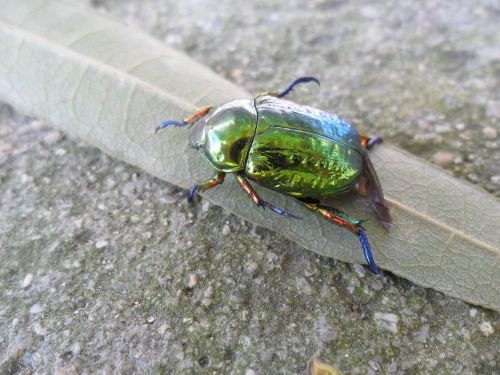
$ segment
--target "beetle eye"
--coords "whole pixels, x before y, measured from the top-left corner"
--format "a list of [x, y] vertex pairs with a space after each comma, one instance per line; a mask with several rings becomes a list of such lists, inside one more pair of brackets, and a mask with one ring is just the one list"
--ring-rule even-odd
[[205, 142], [205, 131], [204, 133], [205, 128], [204, 124], [195, 124], [193, 130], [191, 134], [191, 143], [192, 147], [198, 150], [199, 149], [203, 147]]

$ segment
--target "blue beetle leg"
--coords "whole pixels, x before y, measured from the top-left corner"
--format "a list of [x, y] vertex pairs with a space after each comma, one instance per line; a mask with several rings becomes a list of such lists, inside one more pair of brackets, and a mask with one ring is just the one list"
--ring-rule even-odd
[[219, 172], [217, 172], [212, 178], [202, 183], [193, 185], [190, 189], [188, 195], [188, 201], [192, 201], [193, 198], [196, 191], [201, 192], [210, 189], [223, 183], [225, 178], [225, 173]]
[[320, 83], [318, 79], [314, 77], [300, 77], [291, 83], [286, 87], [282, 89], [275, 92], [275, 96], [279, 98], [281, 98], [287, 95], [297, 84], [301, 83], [314, 82], [318, 84], [319, 87]]
[[188, 202], [191, 202], [197, 189], [197, 185], [195, 183], [190, 189], [188, 195]]
[[363, 220], [352, 218], [342, 211], [332, 207], [325, 206], [315, 203], [311, 203], [306, 200], [302, 200], [302, 203], [308, 208], [318, 213], [329, 220], [333, 223], [349, 230], [353, 233], [357, 235], [361, 243], [366, 261], [370, 269], [374, 274], [378, 274], [379, 271], [372, 254], [370, 245], [364, 229], [361, 225]]
[[360, 241], [363, 248], [365, 259], [372, 273], [377, 274], [379, 274], [379, 271], [372, 254], [370, 245], [364, 229], [363, 227], [358, 227], [358, 237]]
[[270, 203], [265, 201], [261, 201], [261, 205], [264, 207], [269, 209], [276, 213], [277, 213], [286, 217], [288, 217], [296, 219], [301, 219], [301, 217], [295, 215], [287, 212], [280, 208], [275, 206]]
[[366, 149], [370, 150], [375, 145], [383, 142], [383, 140], [382, 138], [378, 136], [374, 136], [374, 137], [368, 139], [366, 146]]
[[287, 217], [298, 219], [300, 219], [300, 217], [287, 212], [280, 208], [273, 205], [272, 204], [261, 199], [255, 191], [250, 184], [243, 176], [239, 174], [235, 174], [235, 178], [245, 191], [253, 202], [258, 206], [272, 210], [274, 212]]
[[177, 121], [172, 120], [169, 120], [165, 121], [156, 126], [155, 131], [155, 133], [157, 133], [162, 129], [168, 126], [173, 125], [177, 127], [181, 127], [184, 126], [189, 125], [188, 123]]
[[177, 127], [180, 127], [192, 124], [198, 120], [206, 115], [213, 107], [214, 106], [206, 106], [196, 111], [191, 115], [187, 117], [181, 121], [168, 120], [163, 122], [156, 126], [155, 131], [155, 133], [159, 133], [157, 132], [167, 126], [173, 125]]

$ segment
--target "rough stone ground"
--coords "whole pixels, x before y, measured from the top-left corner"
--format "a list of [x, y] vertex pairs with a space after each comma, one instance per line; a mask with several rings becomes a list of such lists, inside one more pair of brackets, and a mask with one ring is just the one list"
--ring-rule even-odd
[[[201, 200], [187, 205], [184, 192], [113, 159], [77, 140], [71, 140], [34, 119], [25, 117], [4, 104], [0, 106], [0, 374], [57, 373], [232, 373], [237, 374], [304, 373], [307, 359], [315, 353], [347, 374], [383, 373], [484, 374], [499, 373], [499, 315], [415, 285], [386, 273], [374, 278], [361, 266], [345, 264], [318, 256], [264, 229], [260, 229]], [[371, 134], [378, 133], [388, 141], [438, 164], [499, 196], [500, 192], [500, 37], [498, 27], [500, 12], [497, 2], [388, 1], [376, 6], [364, 1], [293, 1], [263, 2], [227, 1], [211, 2], [146, 0], [142, 1], [98, 1], [88, 4], [150, 32], [254, 93], [280, 86], [299, 75], [315, 75], [322, 79], [321, 90], [309, 85], [293, 93], [296, 100], [337, 111]]]

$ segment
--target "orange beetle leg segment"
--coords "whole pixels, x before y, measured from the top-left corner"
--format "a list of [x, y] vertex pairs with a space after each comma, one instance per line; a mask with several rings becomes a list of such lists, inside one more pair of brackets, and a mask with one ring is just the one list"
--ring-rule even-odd
[[313, 211], [317, 212], [324, 217], [333, 223], [337, 225], [345, 228], [355, 234], [359, 233], [359, 227], [356, 226], [343, 219], [331, 211], [325, 208], [323, 208], [315, 204], [305, 204], [305, 206]]
[[206, 115], [213, 107], [214, 106], [206, 106], [208, 107], [204, 107], [198, 110], [194, 113], [188, 117], [183, 120], [184, 123], [189, 123], [189, 124], [193, 123]]
[[275, 206], [270, 203], [265, 201], [260, 198], [249, 183], [245, 178], [245, 177], [239, 174], [235, 174], [235, 178], [248, 195], [253, 202], [258, 206], [269, 209], [276, 213], [287, 217], [299, 219], [299, 217], [287, 212], [280, 208]]

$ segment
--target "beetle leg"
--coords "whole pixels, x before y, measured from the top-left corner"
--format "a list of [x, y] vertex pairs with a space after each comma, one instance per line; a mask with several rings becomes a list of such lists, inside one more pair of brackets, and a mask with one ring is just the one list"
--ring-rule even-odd
[[366, 147], [369, 151], [375, 145], [383, 142], [383, 139], [379, 136], [375, 136], [373, 137], [368, 139], [366, 146]]
[[175, 127], [180, 127], [185, 126], [190, 124], [178, 121], [171, 120], [167, 120], [157, 125], [155, 129], [155, 133], [157, 133], [162, 129], [165, 127], [172, 125], [177, 126]]
[[163, 122], [156, 126], [155, 131], [155, 133], [158, 133], [158, 131], [170, 125], [173, 125], [177, 127], [180, 127], [192, 124], [198, 120], [206, 115], [213, 107], [214, 106], [208, 106], [200, 109], [195, 112], [191, 115], [181, 121], [168, 120]]
[[215, 106], [207, 106], [202, 108], [201, 108], [183, 120], [184, 123], [191, 124], [203, 117]]
[[370, 245], [364, 229], [361, 225], [363, 221], [358, 219], [352, 218], [342, 211], [335, 208], [325, 206], [315, 203], [310, 203], [307, 201], [301, 201], [305, 206], [311, 210], [317, 212], [324, 217], [333, 223], [349, 230], [358, 236], [363, 249], [366, 261], [372, 273], [376, 274], [380, 273], [372, 255]]
[[361, 134], [361, 145], [363, 149], [368, 149], [368, 150], [372, 149], [375, 145], [383, 142], [383, 140], [380, 136], [368, 137], [363, 134]]
[[280, 208], [273, 205], [272, 204], [261, 199], [255, 191], [247, 180], [243, 176], [239, 174], [235, 174], [235, 178], [245, 191], [253, 202], [258, 206], [272, 210], [274, 212], [284, 216], [299, 219], [301, 218], [299, 217], [287, 212]]
[[279, 98], [281, 98], [287, 95], [297, 84], [301, 83], [314, 82], [320, 85], [320, 83], [318, 79], [314, 77], [300, 77], [294, 81], [284, 88], [282, 89], [270, 92], [266, 92], [259, 95], [256, 97], [265, 96], [273, 96]]
[[196, 191], [201, 192], [209, 189], [219, 185], [223, 183], [225, 178], [225, 173], [219, 172], [217, 172], [212, 178], [202, 183], [193, 185], [190, 189], [189, 192], [188, 197], [188, 201], [192, 201], [194, 195]]

